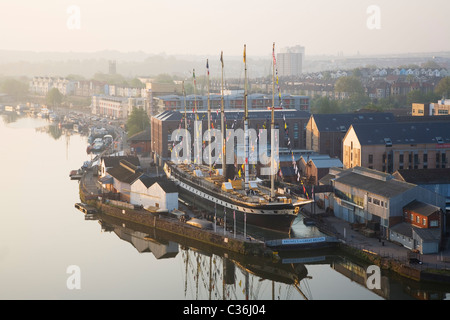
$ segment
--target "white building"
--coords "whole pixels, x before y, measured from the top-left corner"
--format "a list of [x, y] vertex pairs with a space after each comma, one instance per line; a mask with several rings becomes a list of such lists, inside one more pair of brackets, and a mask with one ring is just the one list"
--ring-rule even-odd
[[92, 114], [98, 115], [100, 116], [118, 119], [126, 119], [128, 115], [128, 98], [108, 96], [104, 95], [92, 95], [91, 108]]
[[61, 94], [66, 95], [73, 95], [77, 84], [77, 82], [69, 80], [65, 78], [55, 77], [34, 77], [30, 82], [30, 92], [37, 95], [44, 96], [48, 93], [51, 89], [56, 88], [60, 91]]
[[146, 175], [142, 175], [131, 184], [130, 203], [136, 205], [141, 205], [145, 208], [151, 207], [155, 208], [159, 208], [159, 210], [164, 210], [171, 211], [178, 208], [178, 192], [176, 186], [170, 181], [166, 179], [151, 177]]
[[301, 75], [304, 62], [305, 51], [305, 47], [299, 46], [289, 47], [281, 49], [277, 56], [277, 62], [278, 72], [279, 76], [283, 76], [287, 77], [292, 76], [296, 77]]

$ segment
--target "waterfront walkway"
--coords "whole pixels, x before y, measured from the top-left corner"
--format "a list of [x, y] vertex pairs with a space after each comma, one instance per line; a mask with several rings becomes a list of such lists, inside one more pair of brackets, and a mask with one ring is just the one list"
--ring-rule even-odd
[[[399, 244], [391, 242], [387, 240], [381, 240], [377, 238], [367, 237], [358, 230], [352, 228], [352, 226], [347, 222], [332, 215], [322, 217], [318, 227], [327, 231], [328, 234], [334, 236], [349, 245], [360, 250], [365, 250], [383, 257], [405, 262], [405, 264], [408, 260], [408, 254], [411, 254], [411, 250], [408, 249]], [[417, 265], [418, 268], [425, 269], [429, 268], [438, 269], [446, 269], [450, 270], [450, 248], [448, 245], [444, 250], [436, 254], [416, 254], [417, 258], [422, 261], [422, 265]], [[316, 206], [316, 214], [320, 215], [325, 212]]]

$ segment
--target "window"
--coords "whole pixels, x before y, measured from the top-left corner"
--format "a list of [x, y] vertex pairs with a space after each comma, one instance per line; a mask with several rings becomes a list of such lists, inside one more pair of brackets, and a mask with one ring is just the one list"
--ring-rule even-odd
[[427, 219], [423, 218], [423, 225], [426, 226], [426, 220]]
[[371, 154], [368, 155], [368, 160], [369, 164], [373, 164], [373, 155]]
[[414, 216], [411, 212], [410, 219], [412, 221], [414, 221]]
[[420, 218], [418, 215], [416, 218], [416, 222], [419, 223], [420, 223]]
[[404, 156], [405, 155], [401, 154], [399, 156], [399, 162], [402, 163], [404, 162]]
[[439, 223], [438, 225], [438, 220], [431, 220], [430, 223], [430, 227], [438, 227]]

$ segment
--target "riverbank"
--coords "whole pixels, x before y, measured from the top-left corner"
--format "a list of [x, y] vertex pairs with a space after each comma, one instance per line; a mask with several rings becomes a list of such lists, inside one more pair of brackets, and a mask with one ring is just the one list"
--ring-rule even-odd
[[327, 235], [335, 237], [340, 240], [340, 248], [349, 254], [365, 260], [378, 266], [382, 269], [394, 272], [404, 277], [418, 281], [442, 283], [450, 284], [450, 247], [436, 254], [429, 254], [425, 255], [417, 254], [399, 244], [384, 240], [372, 237], [367, 237], [361, 230], [353, 228], [350, 223], [338, 218], [331, 214], [328, 214], [316, 206], [314, 215], [309, 211], [303, 212], [309, 217], [314, 220], [317, 228]]
[[[450, 256], [450, 248], [435, 255], [422, 255], [414, 254], [415, 260], [410, 260], [412, 252], [403, 246], [384, 240], [368, 237], [354, 228], [348, 223], [322, 211], [316, 207], [313, 214], [304, 208], [304, 214], [315, 222], [315, 226], [322, 232], [339, 240], [338, 247], [348, 254], [361, 258], [372, 264], [378, 265], [381, 269], [392, 271], [402, 276], [419, 282], [423, 281], [450, 284]], [[273, 258], [277, 253], [266, 246], [265, 242], [245, 237], [241, 234], [236, 235], [228, 230], [224, 231], [221, 226], [217, 226], [217, 232], [199, 229], [173, 219], [169, 219], [157, 213], [152, 213], [148, 211], [119, 207], [104, 203], [99, 199], [98, 189], [95, 177], [88, 173], [84, 175], [80, 182], [80, 199], [84, 202], [96, 206], [102, 213], [158, 229], [191, 239], [209, 244], [228, 251], [248, 255], [252, 255]]]

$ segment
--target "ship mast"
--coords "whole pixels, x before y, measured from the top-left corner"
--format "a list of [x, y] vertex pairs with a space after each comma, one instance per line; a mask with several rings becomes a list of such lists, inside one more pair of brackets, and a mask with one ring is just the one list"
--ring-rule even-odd
[[[208, 100], [208, 130], [211, 130], [211, 114], [210, 95], [210, 84], [209, 71], [209, 67], [208, 58], [207, 61], [206, 65], [207, 71], [207, 82]], [[213, 171], [212, 170], [211, 153], [211, 141], [209, 144], [209, 156], [208, 154], [209, 162], [209, 172]]]
[[220, 59], [222, 67], [221, 78], [221, 127], [223, 143], [222, 148], [222, 170], [223, 176], [226, 180], [227, 175], [226, 172], [226, 133], [224, 119], [224, 96], [223, 75], [224, 64], [223, 59], [223, 52], [222, 50]]
[[246, 46], [244, 43], [244, 48], [243, 59], [245, 67], [245, 80], [244, 103], [245, 107], [244, 124], [244, 138], [245, 160], [244, 168], [245, 172], [245, 178], [244, 182], [245, 190], [248, 191], [249, 187], [249, 168], [248, 170], [249, 162], [249, 134], [248, 129], [249, 131], [248, 124], [248, 103], [247, 105], [248, 99], [247, 100], [248, 90], [247, 75], [246, 52]]
[[270, 171], [271, 177], [271, 198], [274, 198], [275, 194], [274, 187], [274, 169], [275, 171], [274, 164], [274, 149], [275, 139], [274, 134], [275, 128], [274, 117], [275, 85], [275, 78], [274, 80], [275, 74], [275, 43], [273, 43], [273, 74], [272, 81], [273, 85], [272, 90], [272, 98], [271, 119], [271, 173]]
[[188, 129], [187, 126], [187, 112], [186, 107], [187, 109], [186, 104], [186, 94], [184, 86], [184, 80], [182, 83], [182, 89], [184, 100], [184, 123], [186, 131]]

